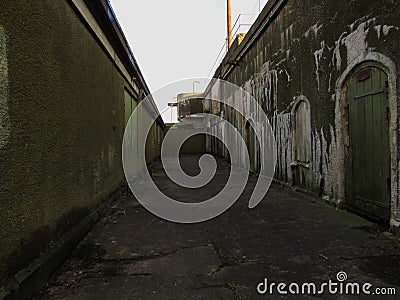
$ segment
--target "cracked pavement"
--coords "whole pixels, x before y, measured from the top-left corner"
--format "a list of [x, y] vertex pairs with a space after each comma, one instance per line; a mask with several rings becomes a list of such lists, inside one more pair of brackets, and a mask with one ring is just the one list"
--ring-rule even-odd
[[[259, 296], [255, 287], [266, 278], [271, 282], [311, 282], [320, 283], [336, 279], [337, 272], [345, 271], [350, 282], [369, 282], [376, 287], [395, 287], [400, 294], [400, 241], [384, 231], [378, 226], [350, 213], [334, 209], [313, 198], [273, 185], [262, 203], [256, 209], [248, 210], [247, 204], [258, 177], [251, 175], [246, 189], [236, 204], [222, 215], [208, 222], [189, 225], [172, 223], [158, 218], [147, 211], [129, 194], [125, 193], [118, 199], [104, 218], [98, 222], [42, 290], [34, 299], [230, 299], [279, 298], [278, 294]], [[217, 194], [223, 187], [229, 175], [229, 163], [217, 158], [218, 168], [216, 176], [207, 186], [195, 191], [179, 187], [167, 179], [159, 161], [150, 166], [153, 179], [162, 191], [180, 201], [202, 201]], [[199, 172], [196, 156], [183, 156], [181, 160], [182, 168], [192, 176]], [[324, 298], [337, 299], [338, 295], [323, 294]], [[302, 298], [316, 298], [311, 295]]]

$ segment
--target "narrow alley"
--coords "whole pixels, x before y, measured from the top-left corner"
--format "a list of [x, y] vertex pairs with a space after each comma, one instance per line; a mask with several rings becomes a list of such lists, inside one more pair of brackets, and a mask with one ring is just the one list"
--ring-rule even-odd
[[166, 1], [70, 0], [0, 0], [0, 300], [79, 299], [240, 299], [292, 297], [296, 299], [399, 298], [400, 288], [400, 0], [367, 1], [273, 0], [170, 0]]
[[[208, 222], [191, 225], [171, 223], [158, 218], [145, 210], [130, 194], [124, 193], [75, 250], [72, 255], [34, 299], [236, 299], [252, 299], [259, 295], [256, 286], [266, 278], [271, 282], [321, 283], [336, 279], [338, 272], [346, 272], [349, 282], [371, 283], [374, 287], [400, 287], [399, 240], [384, 233], [378, 226], [352, 214], [336, 210], [311, 197], [296, 193], [274, 184], [262, 203], [254, 210], [248, 210], [247, 202], [257, 178], [252, 175], [245, 191], [236, 204], [223, 215]], [[174, 195], [180, 201], [202, 201], [219, 192], [229, 174], [229, 164], [222, 159], [217, 159], [218, 167], [216, 176], [210, 184], [195, 193], [174, 184], [164, 175], [160, 161], [155, 162], [151, 168], [154, 180], [164, 193]], [[181, 159], [182, 168], [193, 176], [198, 172], [198, 156], [185, 155]], [[325, 298], [337, 299], [337, 295], [324, 295]], [[272, 297], [279, 297], [275, 290]]]

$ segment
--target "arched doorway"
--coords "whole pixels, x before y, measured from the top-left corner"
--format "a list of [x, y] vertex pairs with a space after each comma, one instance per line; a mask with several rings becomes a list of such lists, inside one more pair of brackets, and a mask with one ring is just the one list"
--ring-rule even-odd
[[373, 64], [365, 64], [357, 67], [347, 81], [345, 92], [348, 121], [348, 146], [345, 155], [346, 186], [345, 201], [346, 207], [368, 217], [389, 223], [391, 213], [391, 154], [389, 142], [390, 112], [388, 95], [389, 91], [388, 76], [382, 69]]
[[296, 98], [291, 114], [292, 124], [292, 130], [293, 134], [292, 139], [292, 156], [293, 160], [291, 165], [292, 169], [292, 180], [294, 185], [308, 189], [311, 182], [311, 174], [310, 170], [311, 166], [311, 116], [310, 103], [306, 96], [303, 95]]

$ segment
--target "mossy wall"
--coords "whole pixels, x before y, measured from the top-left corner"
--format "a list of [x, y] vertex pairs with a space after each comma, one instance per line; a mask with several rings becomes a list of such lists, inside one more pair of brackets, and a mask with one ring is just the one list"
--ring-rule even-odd
[[94, 208], [125, 183], [121, 160], [121, 147], [124, 128], [124, 89], [130, 86], [69, 1], [43, 1], [1, 0], [0, 6], [0, 175], [0, 278], [7, 278], [25, 266], [70, 228], [81, 220]]

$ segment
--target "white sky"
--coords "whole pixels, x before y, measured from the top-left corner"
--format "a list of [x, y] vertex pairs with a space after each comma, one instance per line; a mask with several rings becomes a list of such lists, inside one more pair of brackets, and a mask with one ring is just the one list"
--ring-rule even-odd
[[[122, 28], [149, 87], [152, 92], [172, 82], [188, 78], [207, 77], [224, 43], [226, 36], [226, 0], [170, 0], [166, 1], [136, 0], [110, 0]], [[258, 3], [261, 2], [261, 8], [266, 4], [267, 0], [232, 0], [232, 23], [236, 20], [239, 14], [258, 14]], [[256, 16], [242, 16], [240, 23], [251, 23]], [[242, 26], [238, 32], [248, 31], [249, 26]], [[203, 86], [196, 83], [196, 91], [201, 91]], [[167, 105], [158, 103], [160, 111]], [[188, 90], [179, 92], [190, 92], [193, 88], [188, 86]]]

